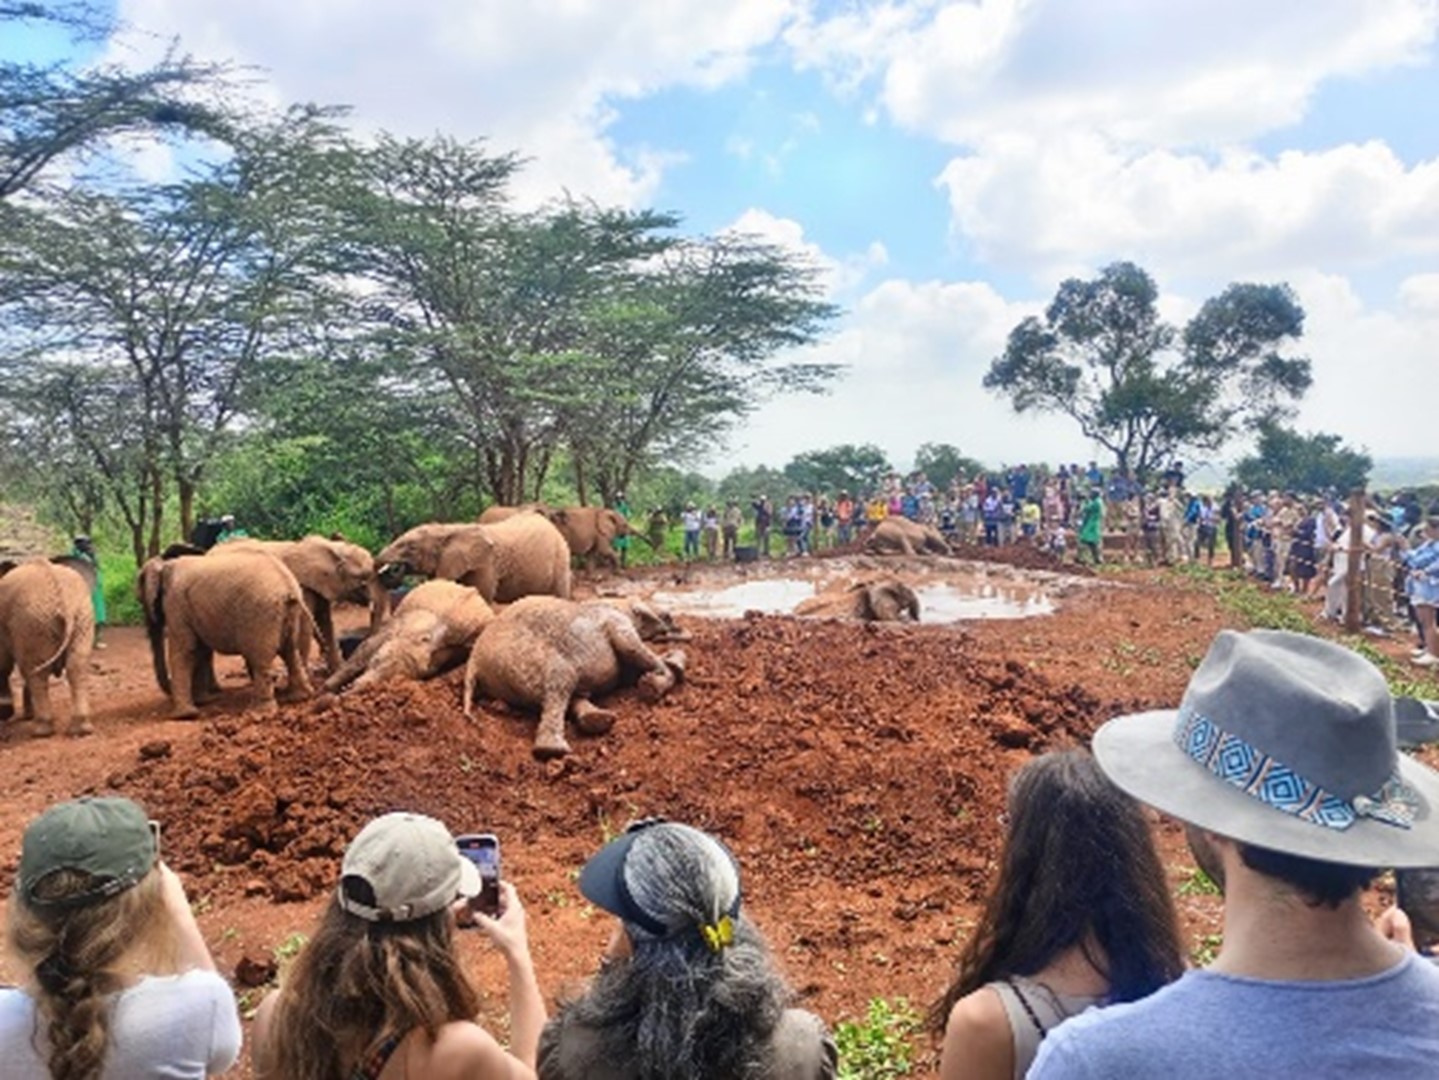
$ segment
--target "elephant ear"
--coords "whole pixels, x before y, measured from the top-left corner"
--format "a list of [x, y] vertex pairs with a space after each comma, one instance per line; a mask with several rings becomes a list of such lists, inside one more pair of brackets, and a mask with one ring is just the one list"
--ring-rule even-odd
[[0, 561], [0, 578], [20, 564], [16, 560], [10, 559]]

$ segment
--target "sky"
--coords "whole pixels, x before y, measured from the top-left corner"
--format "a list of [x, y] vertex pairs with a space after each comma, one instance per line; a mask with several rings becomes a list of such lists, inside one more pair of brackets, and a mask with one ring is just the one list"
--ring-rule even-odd
[[[144, 65], [174, 39], [195, 56], [256, 66], [252, 91], [274, 102], [346, 103], [358, 129], [481, 138], [531, 159], [514, 191], [532, 205], [566, 191], [608, 204], [676, 210], [693, 233], [741, 228], [806, 252], [825, 268], [826, 289], [845, 313], [813, 353], [846, 368], [828, 395], [774, 399], [726, 436], [696, 430], [699, 463], [715, 474], [737, 465], [782, 464], [796, 453], [844, 442], [875, 442], [902, 468], [924, 442], [948, 442], [987, 462], [1089, 460], [1095, 450], [1066, 419], [1017, 415], [980, 382], [1017, 321], [1042, 310], [1060, 282], [1123, 258], [1143, 265], [1159, 283], [1165, 315], [1181, 322], [1232, 281], [1288, 282], [1308, 314], [1298, 351], [1313, 359], [1315, 384], [1297, 414], [1300, 429], [1330, 431], [1380, 457], [1434, 455], [1439, 381], [1439, 0], [486, 0], [117, 0], [126, 30], [94, 48], [104, 60]], [[170, 164], [162, 147], [137, 147], [145, 167], [161, 175]], [[35, 36], [2, 47], [41, 54], [55, 41]]]

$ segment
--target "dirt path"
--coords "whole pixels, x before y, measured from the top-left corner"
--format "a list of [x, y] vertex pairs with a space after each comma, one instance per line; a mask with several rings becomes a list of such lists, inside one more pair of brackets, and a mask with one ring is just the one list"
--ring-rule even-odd
[[[267, 965], [275, 948], [308, 927], [336, 877], [339, 854], [361, 823], [378, 813], [402, 807], [435, 814], [457, 831], [493, 830], [503, 839], [506, 870], [527, 903], [540, 982], [549, 995], [591, 971], [609, 932], [607, 921], [579, 898], [573, 877], [585, 858], [633, 817], [657, 813], [713, 830], [733, 846], [745, 870], [747, 902], [806, 1002], [830, 1020], [861, 1015], [871, 997], [900, 995], [924, 1004], [940, 990], [993, 869], [1007, 773], [1033, 753], [1085, 741], [1096, 725], [1117, 712], [1173, 703], [1224, 616], [1209, 594], [1163, 587], [1136, 573], [1127, 584], [1072, 590], [1050, 617], [950, 626], [870, 626], [769, 617], [687, 622], [695, 632], [688, 681], [657, 707], [621, 692], [614, 700], [621, 719], [605, 738], [574, 740], [575, 754], [561, 765], [541, 766], [530, 757], [533, 720], [493, 709], [472, 725], [459, 714], [460, 676], [317, 700], [267, 718], [244, 711], [243, 673], [234, 661], [220, 668], [227, 695], [197, 723], [168, 722], [140, 630], [114, 629], [98, 657], [96, 736], [81, 741], [9, 739], [0, 746], [0, 885], [8, 892], [24, 823], [54, 799], [112, 790], [139, 798], [165, 825], [165, 857], [182, 872], [222, 971]], [[476, 939], [465, 941], [498, 1018], [503, 1006], [501, 968]], [[1216, 899], [1185, 895], [1180, 900], [1196, 947], [1215, 929]], [[1189, 858], [1175, 829], [1161, 826], [1161, 841], [1177, 888], [1190, 877]]]

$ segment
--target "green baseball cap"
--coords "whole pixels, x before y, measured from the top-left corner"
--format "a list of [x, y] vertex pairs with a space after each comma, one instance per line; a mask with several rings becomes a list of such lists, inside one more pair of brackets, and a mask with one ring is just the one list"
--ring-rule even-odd
[[[32, 822], [24, 833], [17, 887], [26, 904], [39, 908], [70, 908], [99, 903], [134, 886], [156, 865], [158, 854], [155, 837], [145, 812], [133, 801], [120, 797], [88, 797], [53, 805]], [[65, 869], [86, 872], [96, 880], [93, 889], [56, 899], [46, 899], [36, 895], [36, 888], [52, 874]]]

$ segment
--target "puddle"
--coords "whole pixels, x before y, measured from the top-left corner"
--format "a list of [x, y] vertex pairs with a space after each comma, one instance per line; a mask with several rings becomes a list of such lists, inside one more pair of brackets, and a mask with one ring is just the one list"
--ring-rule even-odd
[[[961, 583], [932, 583], [917, 587], [922, 623], [946, 623], [970, 620], [1023, 618], [1051, 614], [1054, 610], [1054, 602], [1042, 591], [1017, 583], [997, 583], [981, 578]], [[790, 614], [803, 601], [818, 594], [816, 582], [786, 577], [748, 581], [721, 589], [655, 592], [653, 600], [676, 614], [715, 618], [741, 618], [747, 610], [768, 614]]]

